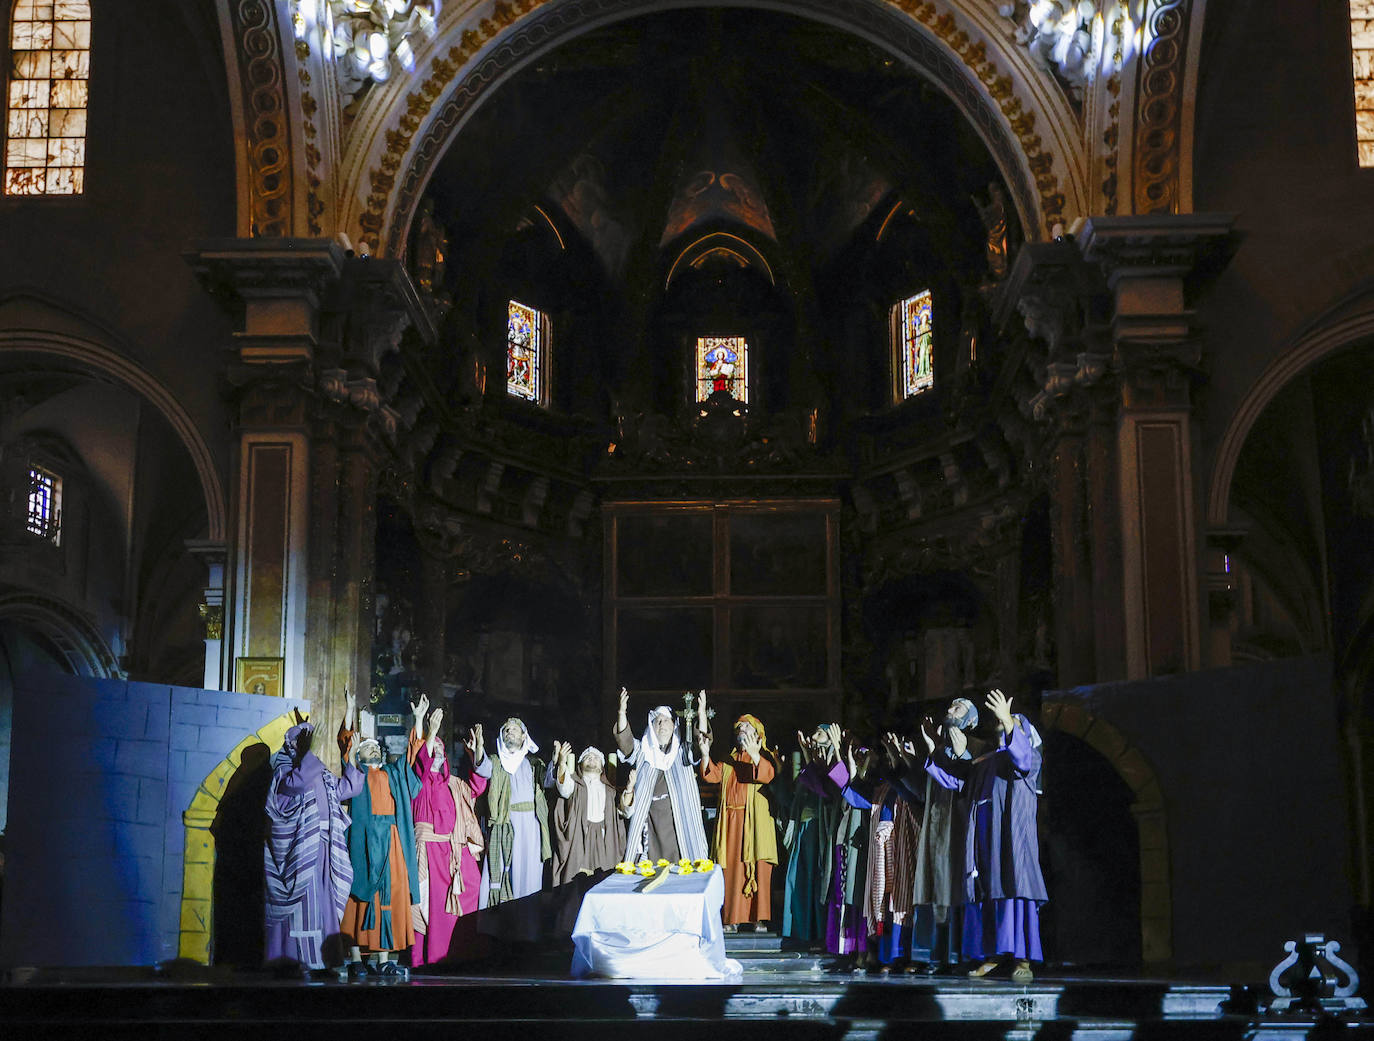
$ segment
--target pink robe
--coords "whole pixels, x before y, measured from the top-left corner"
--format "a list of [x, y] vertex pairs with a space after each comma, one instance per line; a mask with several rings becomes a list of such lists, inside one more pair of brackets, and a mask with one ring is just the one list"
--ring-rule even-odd
[[[465, 846], [461, 852], [460, 871], [462, 890], [458, 897], [461, 916], [446, 909], [446, 896], [453, 882], [451, 846], [446, 842], [424, 842], [417, 851], [417, 856], [426, 857], [429, 876], [425, 931], [417, 928], [412, 953], [412, 966], [437, 963], [460, 955], [464, 949], [472, 950], [476, 935], [476, 917], [481, 881], [480, 867], [471, 850]], [[415, 760], [415, 769], [420, 778], [421, 788], [412, 803], [415, 823], [429, 823], [435, 835], [450, 835], [459, 824], [457, 809], [449, 783], [450, 771], [442, 746], [439, 750], [440, 766], [438, 772], [430, 771], [432, 760], [426, 743], [421, 742]], [[474, 800], [488, 787], [486, 778], [469, 773], [467, 784]]]

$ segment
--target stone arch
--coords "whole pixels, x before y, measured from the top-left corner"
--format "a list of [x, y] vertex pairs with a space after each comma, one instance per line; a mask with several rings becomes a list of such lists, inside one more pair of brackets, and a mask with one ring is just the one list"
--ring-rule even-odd
[[69, 365], [88, 374], [112, 380], [129, 388], [156, 407], [176, 433], [189, 455], [198, 476], [207, 514], [207, 539], [212, 542], [224, 542], [226, 527], [226, 501], [219, 469], [201, 432], [182, 404], [162, 382], [126, 354], [104, 343], [88, 337], [50, 329], [18, 328], [0, 328], [0, 359], [32, 356]]
[[50, 641], [66, 660], [73, 674], [104, 678], [116, 678], [123, 674], [115, 656], [100, 632], [81, 615], [59, 600], [34, 591], [16, 591], [0, 593], [0, 621], [14, 621], [31, 628]]
[[1047, 700], [1042, 708], [1041, 725], [1046, 732], [1058, 731], [1083, 741], [1103, 756], [1130, 787], [1135, 796], [1132, 806], [1139, 837], [1141, 892], [1141, 949], [1145, 963], [1165, 963], [1172, 958], [1172, 904], [1166, 807], [1157, 776], [1152, 766], [1138, 748], [1134, 747], [1119, 729], [1074, 702]]
[[[485, 95], [526, 64], [589, 29], [671, 7], [700, 6], [698, 0], [517, 0], [498, 4], [488, 17], [446, 8], [436, 40], [422, 52], [414, 77], [397, 77], [371, 91], [353, 123], [352, 139], [340, 163], [340, 226], [386, 256], [403, 254], [405, 233], [429, 177], [447, 147]], [[884, 5], [861, 0], [729, 0], [728, 4], [781, 12], [824, 23], [865, 39], [922, 72], [960, 108], [984, 140], [1009, 187], [1023, 226], [1031, 239], [1047, 238], [1054, 223], [1069, 224], [1088, 213], [1087, 154], [1081, 127], [1063, 92], [1006, 33], [996, 12], [964, 0], [902, 0]]]
[[275, 718], [254, 732], [244, 737], [203, 780], [182, 816], [184, 828], [184, 858], [179, 924], [178, 957], [210, 964], [213, 940], [213, 905], [216, 841], [211, 829], [231, 781], [243, 763], [245, 752], [260, 744], [273, 751], [280, 748], [288, 729], [295, 724], [294, 712], [287, 712]]
[[1209, 527], [1222, 528], [1228, 523], [1232, 480], [1243, 448], [1256, 422], [1279, 393], [1304, 371], [1323, 358], [1343, 348], [1374, 338], [1374, 289], [1357, 295], [1329, 311], [1282, 349], [1251, 387], [1233, 413], [1216, 453], [1208, 486], [1207, 523]]

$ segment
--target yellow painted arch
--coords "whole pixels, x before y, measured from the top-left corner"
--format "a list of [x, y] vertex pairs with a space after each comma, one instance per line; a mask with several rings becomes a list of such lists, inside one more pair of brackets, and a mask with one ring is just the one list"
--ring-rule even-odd
[[216, 851], [214, 836], [210, 829], [218, 813], [221, 801], [241, 763], [244, 751], [260, 742], [274, 751], [281, 747], [287, 731], [297, 721], [293, 710], [275, 718], [256, 731], [244, 737], [205, 778], [183, 814], [185, 837], [182, 897], [180, 907], [178, 956], [206, 964], [210, 964], [213, 939], [213, 888]]

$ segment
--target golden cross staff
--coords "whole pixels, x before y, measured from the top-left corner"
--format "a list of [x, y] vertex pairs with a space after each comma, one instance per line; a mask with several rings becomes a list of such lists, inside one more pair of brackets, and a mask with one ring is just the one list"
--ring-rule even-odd
[[[698, 696], [689, 691], [684, 693], [682, 700], [684, 707], [682, 713], [685, 722], [687, 735], [693, 733], [693, 724], [696, 718], [695, 704]], [[708, 706], [705, 713], [707, 721], [714, 718], [716, 714], [715, 709]]]

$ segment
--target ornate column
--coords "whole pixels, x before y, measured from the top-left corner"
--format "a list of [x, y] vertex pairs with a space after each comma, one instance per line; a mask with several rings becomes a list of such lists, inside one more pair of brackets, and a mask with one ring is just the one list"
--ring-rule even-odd
[[[395, 433], [399, 415], [382, 401], [378, 380], [381, 356], [397, 348], [408, 325], [432, 340], [433, 328], [405, 274], [396, 262], [351, 258], [333, 241], [321, 239], [232, 239], [195, 244], [187, 257], [204, 284], [243, 320], [229, 348], [228, 371], [238, 406], [237, 472], [231, 511], [233, 536], [228, 555], [223, 676], [227, 687], [236, 680], [235, 664], [280, 659], [281, 694], [310, 700], [317, 718], [332, 727], [342, 715], [344, 692], [367, 690], [370, 668], [370, 589], [375, 533], [374, 509], [378, 463], [386, 443]], [[338, 754], [327, 741], [318, 751], [327, 761]]]
[[1224, 215], [1188, 214], [1091, 219], [1079, 235], [1083, 258], [1101, 267], [1111, 294], [1111, 332], [1114, 366], [1121, 383], [1121, 404], [1116, 441], [1118, 470], [1126, 676], [1137, 678], [1195, 669], [1202, 664], [1201, 595], [1192, 451], [1192, 387], [1202, 353], [1185, 300], [1185, 282], [1220, 257], [1230, 239], [1233, 219]]
[[1110, 365], [1110, 341], [1102, 315], [1100, 275], [1086, 265], [1071, 240], [1028, 246], [1019, 255], [1009, 283], [1009, 302], [1013, 301], [1031, 338], [1045, 347], [1043, 355], [1032, 350], [1027, 361], [1036, 377], [1036, 390], [1026, 405], [1034, 418], [1048, 428], [1042, 448], [1049, 496], [1054, 575], [1056, 681], [1061, 687], [1119, 678], [1125, 673], [1121, 655], [1121, 605], [1117, 515], [1115, 509], [1115, 384]]

